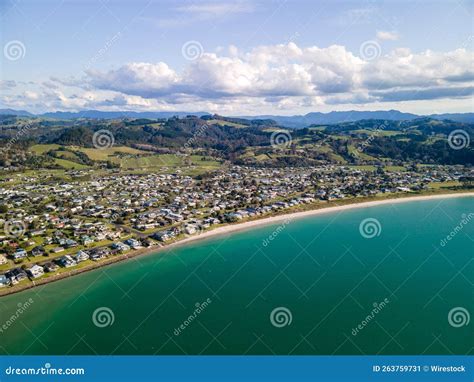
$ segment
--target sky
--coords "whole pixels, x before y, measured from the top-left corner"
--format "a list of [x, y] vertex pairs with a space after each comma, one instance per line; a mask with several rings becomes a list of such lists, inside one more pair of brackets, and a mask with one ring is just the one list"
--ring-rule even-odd
[[2, 49], [0, 72], [0, 108], [24, 109], [31, 112], [96, 110], [171, 111], [203, 111], [227, 115], [290, 115], [339, 110], [397, 110], [422, 114], [474, 111], [474, 0], [414, 1], [345, 1], [235, 0], [231, 1], [91, 0], [76, 1], [54, 0], [0, 0], [0, 41]]

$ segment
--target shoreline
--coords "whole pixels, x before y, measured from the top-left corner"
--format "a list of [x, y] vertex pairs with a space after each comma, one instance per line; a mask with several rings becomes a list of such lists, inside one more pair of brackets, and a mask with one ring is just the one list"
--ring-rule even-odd
[[[250, 228], [275, 224], [280, 222], [325, 214], [340, 212], [348, 210], [378, 206], [388, 204], [396, 204], [417, 201], [469, 197], [474, 197], [474, 192], [456, 192], [454, 193], [444, 193], [429, 195], [407, 196], [401, 195], [397, 197], [379, 200], [357, 201], [357, 199], [351, 199], [349, 203], [341, 205], [330, 205], [304, 211], [290, 212], [268, 217], [257, 218], [253, 220], [237, 223], [230, 224], [211, 229], [200, 234], [183, 238], [172, 243], [135, 250], [119, 256], [109, 258], [104, 261], [87, 266], [80, 269], [73, 270], [32, 282], [26, 285], [22, 285], [15, 289], [15, 287], [8, 287], [0, 289], [0, 298], [9, 295], [71, 277], [76, 275], [130, 259], [137, 256], [156, 254], [180, 246], [190, 243], [250, 229]], [[334, 201], [334, 203], [343, 201], [343, 200]]]

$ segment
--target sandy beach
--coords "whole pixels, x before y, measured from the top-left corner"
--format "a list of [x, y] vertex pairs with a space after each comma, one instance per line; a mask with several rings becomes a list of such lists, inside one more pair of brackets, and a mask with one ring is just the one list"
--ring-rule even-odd
[[420, 196], [401, 196], [397, 198], [359, 202], [358, 203], [355, 199], [353, 203], [337, 206], [321, 207], [317, 209], [295, 212], [257, 219], [240, 223], [230, 224], [206, 231], [200, 234], [181, 239], [172, 243], [140, 249], [117, 256], [109, 258], [99, 263], [95, 263], [83, 268], [41, 279], [29, 284], [0, 289], [0, 297], [73, 276], [82, 273], [139, 256], [150, 254], [157, 254], [185, 244], [221, 235], [225, 235], [239, 231], [246, 230], [256, 227], [290, 221], [296, 219], [307, 217], [333, 213], [349, 210], [378, 206], [388, 204], [396, 204], [414, 201], [430, 200], [465, 197], [474, 197], [474, 192], [464, 192], [462, 193], [441, 194]]
[[194, 241], [203, 239], [218, 235], [222, 235], [234, 232], [248, 229], [259, 226], [267, 225], [300, 218], [343, 211], [347, 210], [377, 206], [387, 204], [395, 204], [404, 203], [412, 201], [430, 200], [463, 197], [474, 197], [474, 192], [468, 192], [464, 193], [444, 194], [422, 196], [404, 197], [389, 199], [364, 202], [353, 202], [355, 203], [340, 206], [324, 207], [317, 209], [290, 213], [248, 221], [241, 223], [237, 223], [220, 227], [203, 233], [199, 235], [189, 237], [169, 245], [163, 248], [168, 248], [172, 246], [180, 245]]

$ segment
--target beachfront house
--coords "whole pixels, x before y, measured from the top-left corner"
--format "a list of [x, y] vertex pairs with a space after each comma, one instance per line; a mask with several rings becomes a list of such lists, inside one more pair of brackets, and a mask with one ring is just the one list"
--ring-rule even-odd
[[56, 260], [61, 266], [67, 268], [77, 265], [76, 261], [69, 255], [65, 255]]
[[120, 252], [124, 252], [130, 250], [130, 246], [122, 242], [112, 243], [112, 249], [116, 250]]
[[125, 244], [132, 248], [133, 249], [137, 249], [142, 248], [142, 244], [137, 240], [132, 238], [125, 240]]
[[4, 287], [9, 285], [9, 279], [4, 275], [0, 275], [0, 287]]
[[48, 262], [43, 265], [43, 267], [44, 271], [49, 272], [55, 272], [58, 268], [59, 270], [59, 266], [53, 262]]
[[42, 276], [44, 274], [44, 270], [43, 267], [40, 266], [35, 264], [31, 268], [27, 269], [27, 273], [33, 278], [37, 278]]
[[172, 237], [172, 235], [170, 231], [167, 230], [165, 231], [156, 232], [152, 237], [153, 238], [160, 241], [164, 242], [170, 240]]
[[89, 259], [89, 254], [85, 251], [81, 250], [77, 252], [77, 253], [74, 257], [74, 259], [77, 263], [85, 261]]
[[9, 279], [10, 279], [12, 283], [17, 283], [27, 278], [27, 275], [25, 271], [20, 268], [15, 268], [10, 270], [4, 275]]

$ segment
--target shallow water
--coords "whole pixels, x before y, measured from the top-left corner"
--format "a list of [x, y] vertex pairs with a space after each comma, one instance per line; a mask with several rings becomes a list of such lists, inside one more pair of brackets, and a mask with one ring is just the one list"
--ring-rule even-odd
[[[474, 341], [472, 326], [456, 320], [474, 312], [473, 286], [474, 278], [474, 214], [474, 197], [405, 202], [325, 214], [267, 226], [192, 243], [153, 255], [144, 256], [0, 299], [0, 352], [4, 354], [416, 354], [466, 354], [473, 351]], [[33, 302], [12, 322], [11, 315], [30, 298]], [[463, 308], [459, 314], [448, 317], [452, 308]], [[361, 221], [367, 220], [367, 231], [360, 232]], [[451, 232], [455, 234], [450, 241], [442, 242]]]

